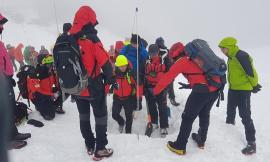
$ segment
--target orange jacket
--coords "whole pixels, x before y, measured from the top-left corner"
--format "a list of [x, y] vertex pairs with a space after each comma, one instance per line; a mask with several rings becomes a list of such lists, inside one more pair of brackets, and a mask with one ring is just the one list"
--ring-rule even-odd
[[22, 51], [23, 46], [24, 47], [22, 43], [20, 43], [15, 49], [15, 58], [18, 62], [22, 62], [24, 59]]

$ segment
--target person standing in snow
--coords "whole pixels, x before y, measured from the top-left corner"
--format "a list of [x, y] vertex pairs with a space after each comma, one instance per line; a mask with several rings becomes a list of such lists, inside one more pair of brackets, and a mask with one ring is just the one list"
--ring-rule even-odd
[[[118, 86], [114, 88], [113, 86], [110, 90], [110, 93], [114, 93], [113, 98], [112, 115], [113, 119], [119, 124], [119, 132], [122, 133], [125, 126], [125, 132], [127, 133], [131, 133], [132, 129], [133, 115], [133, 111], [136, 110], [136, 82], [134, 78], [133, 74], [130, 69], [128, 61], [126, 57], [122, 55], [120, 55], [116, 58], [115, 67], [115, 76], [116, 82]], [[124, 108], [126, 118], [126, 122], [120, 114], [122, 107]]]
[[[85, 141], [86, 148], [89, 155], [94, 155], [94, 160], [100, 160], [105, 157], [110, 157], [113, 153], [113, 149], [105, 147], [108, 143], [107, 136], [107, 107], [105, 89], [105, 84], [115, 84], [113, 77], [112, 67], [110, 62], [108, 53], [105, 51], [101, 42], [97, 35], [97, 31], [95, 27], [98, 23], [95, 11], [91, 7], [87, 6], [83, 6], [76, 12], [72, 27], [69, 31], [70, 34], [76, 38], [82, 54], [81, 58], [84, 66], [88, 74], [88, 87], [84, 90], [83, 90], [79, 96], [74, 96], [80, 116], [80, 125], [81, 133]], [[94, 113], [95, 121], [95, 130], [96, 138], [95, 138], [91, 128], [90, 119], [90, 107], [91, 105]]]
[[[164, 38], [160, 37], [156, 39], [155, 44], [158, 45], [159, 49], [159, 55], [160, 55], [162, 59], [162, 63], [165, 64], [167, 71], [168, 71], [173, 64], [173, 58], [172, 60], [169, 56], [169, 51], [165, 44]], [[168, 89], [168, 93], [169, 99], [172, 105], [174, 106], [178, 106], [181, 104], [177, 102], [176, 102], [175, 98], [174, 87], [173, 82], [169, 85]]]
[[[188, 84], [181, 83], [182, 87], [179, 89], [187, 88], [192, 90], [186, 102], [184, 110], [182, 114], [182, 120], [179, 133], [177, 139], [173, 142], [168, 140], [167, 146], [171, 151], [177, 153], [175, 154], [184, 155], [186, 152], [186, 145], [192, 129], [192, 125], [195, 119], [199, 116], [199, 128], [198, 133], [192, 133], [192, 137], [197, 144], [199, 148], [203, 148], [206, 140], [209, 125], [210, 115], [210, 111], [214, 103], [217, 99], [219, 94], [219, 90], [217, 87], [213, 86], [208, 83], [203, 71], [198, 65], [189, 58], [184, 50], [184, 45], [180, 42], [173, 44], [170, 50], [170, 54], [175, 61], [175, 64], [171, 66], [170, 70], [166, 73], [163, 76], [159, 81], [156, 86], [153, 90], [153, 94], [156, 95], [160, 94], [181, 72], [188, 81], [190, 83]], [[216, 82], [221, 82], [221, 78], [220, 77], [212, 79]], [[195, 73], [197, 75], [191, 75]]]
[[17, 47], [15, 49], [15, 58], [18, 63], [19, 61], [20, 67], [20, 69], [23, 65], [24, 67], [24, 58], [22, 52], [22, 48], [25, 46], [21, 43], [19, 43]]
[[[3, 42], [0, 39], [0, 72], [6, 81], [7, 85], [7, 89], [8, 93], [6, 94], [8, 97], [8, 102], [10, 114], [9, 126], [10, 124], [9, 132], [9, 136], [8, 149], [19, 149], [27, 145], [27, 141], [23, 141], [31, 137], [31, 133], [19, 133], [17, 128], [15, 124], [15, 118], [14, 113], [13, 113], [16, 108], [16, 104], [15, 95], [13, 87], [17, 86], [16, 85], [16, 81], [13, 78], [14, 71], [13, 70], [12, 63]], [[2, 34], [3, 30], [3, 25], [8, 21], [5, 17], [0, 14], [0, 35]]]
[[[139, 76], [139, 83], [137, 83], [139, 86], [139, 90], [137, 90], [139, 97], [139, 110], [143, 109], [142, 108], [142, 104], [143, 86], [144, 76], [145, 68], [145, 64], [148, 57], [148, 54], [145, 48], [145, 45], [142, 43], [141, 38], [141, 37], [135, 34], [132, 34], [130, 42], [130, 44], [124, 46], [121, 51], [120, 54], [126, 56], [127, 58], [130, 62], [132, 67], [132, 71], [136, 77], [136, 82], [137, 80], [137, 76]], [[139, 65], [137, 65], [137, 51], [138, 49], [138, 53]], [[138, 69], [139, 73], [138, 75], [137, 73], [137, 67], [140, 69]]]
[[256, 93], [261, 90], [261, 86], [258, 82], [258, 76], [253, 64], [253, 60], [249, 54], [239, 49], [237, 45], [237, 40], [232, 37], [226, 37], [218, 44], [223, 54], [229, 58], [227, 62], [228, 66], [228, 75], [229, 89], [228, 94], [227, 113], [226, 124], [235, 124], [236, 107], [238, 107], [240, 117], [242, 118], [242, 122], [244, 126], [247, 143], [247, 145], [242, 151], [243, 154], [251, 154], [256, 153], [255, 133], [255, 129], [251, 115], [251, 108], [250, 101], [251, 93]]
[[162, 59], [160, 55], [159, 54], [159, 49], [158, 45], [154, 44], [151, 44], [148, 49], [148, 52], [150, 56], [150, 60], [147, 64], [146, 62], [145, 81], [145, 97], [147, 101], [150, 117], [151, 115], [151, 123], [153, 127], [154, 128], [158, 128], [158, 122], [160, 126], [160, 133], [161, 137], [165, 137], [168, 133], [167, 129], [169, 125], [168, 124], [167, 95], [167, 91], [164, 91], [155, 96], [153, 93], [153, 89], [159, 81], [163, 76], [163, 75], [166, 71], [166, 65], [162, 63]]
[[8, 54], [12, 62], [12, 64], [14, 68], [15, 72], [16, 71], [18, 70], [15, 60], [15, 47], [10, 45], [11, 44], [7, 44], [6, 48], [8, 52]]

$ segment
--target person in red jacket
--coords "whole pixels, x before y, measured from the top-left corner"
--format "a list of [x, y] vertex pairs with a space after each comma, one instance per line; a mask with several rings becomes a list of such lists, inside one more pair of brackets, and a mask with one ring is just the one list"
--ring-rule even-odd
[[57, 90], [58, 84], [57, 79], [55, 73], [53, 69], [53, 58], [50, 54], [42, 60], [42, 64], [38, 64], [36, 68], [36, 72], [35, 76], [32, 76], [28, 77], [27, 83], [29, 95], [29, 98], [35, 106], [37, 110], [45, 120], [50, 120], [54, 119], [56, 110], [59, 107], [63, 108], [62, 107], [62, 103], [59, 90], [58, 92]]
[[146, 64], [145, 69], [146, 67], [145, 77], [146, 81], [145, 82], [145, 95], [147, 102], [151, 118], [151, 122], [154, 128], [158, 128], [158, 118], [159, 120], [161, 137], [165, 137], [168, 133], [167, 129], [168, 127], [168, 123], [167, 102], [167, 91], [164, 91], [155, 96], [153, 93], [153, 89], [157, 84], [162, 77], [163, 79], [163, 75], [166, 71], [166, 67], [165, 64], [162, 64], [162, 59], [160, 55], [159, 54], [159, 47], [155, 44], [151, 44], [149, 47], [148, 52], [150, 56], [150, 62]]
[[[132, 128], [133, 116], [133, 112], [136, 108], [136, 83], [133, 75], [129, 67], [129, 64], [127, 59], [124, 55], [120, 55], [116, 58], [115, 69], [115, 76], [117, 85], [118, 86], [110, 90], [111, 93], [113, 90], [113, 98], [112, 115], [113, 119], [119, 124], [119, 132], [122, 133], [124, 129], [124, 125], [126, 133], [131, 133]], [[120, 113], [123, 107], [125, 111], [126, 121], [123, 118], [120, 114]]]
[[24, 59], [22, 51], [22, 48], [25, 46], [21, 43], [19, 43], [17, 47], [15, 49], [15, 58], [18, 63], [19, 61], [20, 67], [20, 69], [23, 65], [24, 67]]
[[[74, 97], [76, 101], [77, 106], [80, 116], [80, 127], [82, 135], [85, 140], [85, 144], [89, 155], [94, 154], [94, 160], [99, 160], [105, 157], [110, 157], [113, 153], [113, 149], [107, 149], [106, 146], [108, 144], [107, 135], [107, 109], [105, 89], [105, 84], [114, 84], [112, 69], [111, 63], [109, 61], [109, 57], [108, 53], [104, 50], [103, 46], [97, 35], [97, 31], [94, 27], [98, 24], [95, 11], [89, 6], [82, 6], [76, 13], [74, 18], [73, 25], [70, 30], [69, 33], [75, 37], [80, 48], [82, 55], [82, 62], [87, 71], [88, 75], [88, 87], [82, 91], [80, 95]], [[95, 124], [96, 138], [95, 138], [91, 128], [90, 119], [90, 105], [92, 106], [95, 118]]]
[[[202, 69], [186, 55], [184, 50], [184, 46], [181, 42], [177, 42], [171, 47], [169, 55], [175, 60], [177, 60], [174, 65], [172, 65], [170, 69], [159, 81], [153, 91], [154, 95], [161, 93], [181, 72], [188, 81], [190, 83], [188, 84], [181, 83], [182, 87], [179, 88], [191, 88], [192, 90], [186, 102], [185, 108], [182, 114], [182, 120], [179, 133], [177, 138], [175, 142], [169, 141], [168, 142], [167, 146], [171, 151], [183, 156], [186, 152], [186, 145], [192, 129], [192, 125], [197, 116], [199, 116], [199, 128], [198, 133], [193, 133], [192, 137], [198, 145], [198, 147], [203, 148], [207, 137], [208, 126], [209, 126], [210, 111], [214, 103], [217, 99], [219, 94], [219, 89], [213, 86], [209, 85], [204, 74]], [[215, 81], [220, 82], [220, 77], [216, 78], [213, 78]], [[195, 73], [197, 75], [191, 75]]]
[[15, 47], [10, 45], [11, 44], [7, 44], [6, 49], [7, 47], [8, 54], [11, 60], [15, 71], [19, 70], [18, 69], [15, 61], [16, 58], [15, 57]]

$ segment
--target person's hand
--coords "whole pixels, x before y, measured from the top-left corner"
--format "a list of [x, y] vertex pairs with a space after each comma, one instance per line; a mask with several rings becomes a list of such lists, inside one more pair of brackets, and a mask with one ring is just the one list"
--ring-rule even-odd
[[254, 89], [250, 92], [255, 93], [256, 93], [260, 91], [262, 87], [260, 84], [258, 84], [254, 87], [252, 88]]
[[189, 84], [181, 83], [183, 82], [178, 82], [179, 86], [180, 85], [179, 89], [190, 89], [190, 85]]

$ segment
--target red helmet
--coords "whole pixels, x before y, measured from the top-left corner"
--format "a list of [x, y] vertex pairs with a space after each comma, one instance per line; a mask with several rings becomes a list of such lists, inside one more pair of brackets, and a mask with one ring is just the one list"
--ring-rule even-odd
[[175, 57], [179, 56], [179, 54], [183, 52], [185, 47], [183, 44], [184, 43], [178, 42], [174, 44], [173, 44], [170, 49], [169, 52], [169, 57], [173, 58], [177, 58]]

